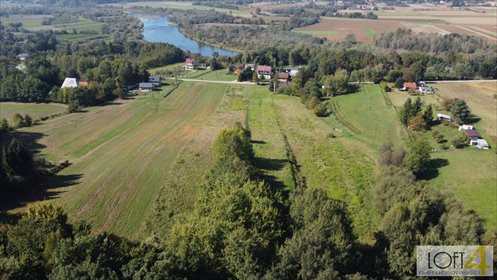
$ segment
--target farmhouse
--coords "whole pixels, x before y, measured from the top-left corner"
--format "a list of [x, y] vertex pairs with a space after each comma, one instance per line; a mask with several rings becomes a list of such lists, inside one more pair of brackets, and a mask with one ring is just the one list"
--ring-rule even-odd
[[272, 68], [271, 66], [263, 65], [258, 65], [256, 70], [258, 78], [261, 79], [267, 79], [267, 80], [271, 79], [272, 73]]
[[161, 85], [161, 81], [160, 76], [150, 76], [149, 79], [149, 83], [153, 83], [155, 87], [156, 86], [160, 86]]
[[438, 113], [437, 116], [437, 120], [440, 121], [446, 121], [450, 122], [451, 121], [451, 117], [447, 115]]
[[417, 88], [417, 87], [416, 83], [404, 83], [403, 86], [402, 90], [406, 91], [410, 89], [412, 90], [416, 90]]
[[154, 89], [155, 89], [155, 85], [156, 84], [148, 82], [150, 83], [139, 83], [139, 89], [142, 91], [150, 91]]
[[277, 77], [279, 82], [288, 83], [289, 79], [290, 78], [289, 73], [283, 72], [279, 72]]
[[79, 82], [77, 78], [65, 78], [65, 79], [61, 87], [62, 89], [65, 88], [75, 88], [79, 86]]
[[470, 145], [476, 145], [477, 141], [477, 140], [481, 138], [481, 136], [477, 130], [473, 129], [469, 129], [464, 131], [466, 135], [467, 135], [470, 140]]
[[194, 58], [188, 58], [185, 60], [184, 69], [187, 70], [191, 71], [196, 69], [197, 67], [197, 66], [196, 62]]

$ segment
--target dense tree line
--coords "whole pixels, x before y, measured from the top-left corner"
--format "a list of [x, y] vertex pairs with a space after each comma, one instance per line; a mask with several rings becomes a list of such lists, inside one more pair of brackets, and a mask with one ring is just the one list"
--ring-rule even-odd
[[434, 33], [417, 33], [409, 29], [402, 29], [400, 28], [395, 31], [382, 33], [377, 36], [375, 40], [375, 45], [384, 48], [438, 53], [441, 52], [470, 53], [474, 53], [479, 50], [485, 50], [491, 48], [489, 44], [484, 39], [474, 36], [456, 33], [442, 35]]

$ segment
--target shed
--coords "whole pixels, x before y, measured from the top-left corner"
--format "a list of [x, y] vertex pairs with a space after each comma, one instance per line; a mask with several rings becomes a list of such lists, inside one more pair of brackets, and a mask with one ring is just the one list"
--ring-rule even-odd
[[479, 149], [489, 149], [489, 145], [487, 141], [484, 139], [477, 139], [476, 142], [476, 147]]
[[437, 119], [440, 121], [449, 121], [449, 122], [451, 121], [451, 117], [447, 115], [438, 113], [437, 115]]
[[471, 125], [467, 125], [463, 124], [462, 126], [459, 126], [458, 130], [461, 131], [469, 130], [473, 130], [475, 128]]

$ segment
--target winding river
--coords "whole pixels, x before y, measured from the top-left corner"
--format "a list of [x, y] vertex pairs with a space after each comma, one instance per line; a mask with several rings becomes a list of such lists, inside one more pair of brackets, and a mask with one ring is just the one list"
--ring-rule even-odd
[[152, 42], [160, 42], [172, 44], [185, 51], [189, 51], [193, 53], [199, 53], [204, 56], [212, 57], [215, 52], [216, 52], [223, 56], [232, 56], [238, 54], [237, 52], [227, 50], [204, 44], [188, 38], [180, 32], [178, 28], [174, 25], [170, 24], [167, 17], [151, 18], [138, 17], [143, 22], [144, 26], [143, 36], [145, 41]]

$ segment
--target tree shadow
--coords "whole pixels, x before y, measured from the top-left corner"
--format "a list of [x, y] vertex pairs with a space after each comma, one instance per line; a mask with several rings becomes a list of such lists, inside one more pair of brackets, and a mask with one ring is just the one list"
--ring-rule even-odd
[[430, 180], [435, 178], [439, 176], [439, 168], [446, 166], [450, 163], [447, 159], [436, 158], [431, 160], [426, 171], [421, 174], [420, 179]]
[[478, 123], [481, 119], [481, 118], [473, 114], [472, 114], [466, 119], [466, 123], [473, 124]]
[[4, 195], [0, 199], [0, 221], [8, 223], [16, 223], [21, 216], [21, 213], [8, 213], [8, 211], [25, 207], [29, 204], [35, 202], [39, 202], [56, 198], [65, 191], [59, 190], [53, 190], [62, 187], [69, 187], [77, 184], [82, 176], [81, 174], [72, 174], [70, 175], [56, 175], [48, 177], [41, 177], [32, 189], [15, 191], [16, 192], [10, 192]]
[[[0, 196], [0, 221], [14, 223], [19, 219], [20, 215], [7, 212], [11, 210], [24, 208], [29, 204], [34, 202], [48, 200], [59, 197], [61, 193], [66, 191], [59, 188], [72, 186], [78, 183], [83, 174], [56, 175], [41, 175], [46, 172], [42, 172], [35, 176], [30, 183], [14, 186], [8, 191], [4, 193]], [[8, 144], [13, 138], [17, 139], [34, 154], [39, 154], [46, 146], [39, 143], [39, 140], [48, 135], [36, 132], [29, 132], [16, 130], [2, 135], [1, 144]], [[59, 167], [58, 171], [71, 165], [67, 163], [57, 164], [45, 162], [49, 165], [46, 166], [41, 159], [39, 167], [46, 171], [50, 166], [55, 167]]]
[[3, 137], [4, 144], [7, 144], [14, 138], [18, 139], [20, 142], [34, 154], [39, 154], [42, 149], [46, 147], [45, 145], [38, 143], [38, 140], [42, 139], [43, 137], [48, 136], [46, 134], [35, 132], [28, 132], [15, 130], [8, 134]]
[[254, 165], [258, 168], [264, 170], [268, 170], [275, 171], [282, 170], [289, 161], [285, 159], [272, 159], [256, 157], [254, 160]]

